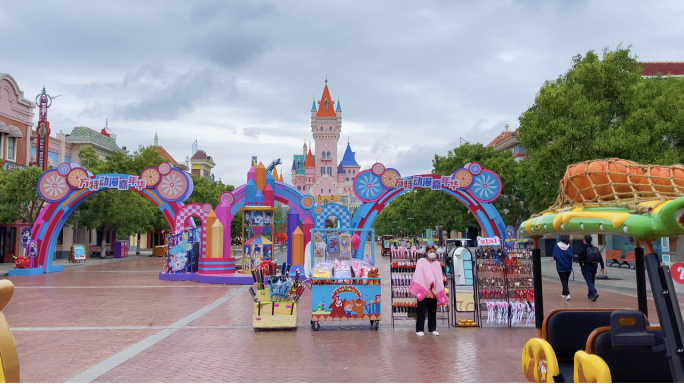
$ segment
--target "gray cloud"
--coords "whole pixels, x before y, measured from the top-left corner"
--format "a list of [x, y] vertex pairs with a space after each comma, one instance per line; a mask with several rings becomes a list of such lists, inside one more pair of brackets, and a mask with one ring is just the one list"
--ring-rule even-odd
[[[575, 54], [629, 43], [641, 59], [651, 61], [683, 61], [684, 3], [673, 1], [644, 4], [615, 1], [537, 2], [528, 1], [483, 3], [430, 1], [416, 3], [405, 0], [356, 3], [252, 1], [248, 2], [202, 1], [119, 1], [44, 3], [39, 8], [23, 2], [6, 2], [0, 12], [0, 34], [13, 37], [2, 42], [5, 54], [0, 62], [0, 72], [12, 73], [29, 99], [45, 85], [51, 94], [62, 94], [49, 111], [53, 130], [69, 132], [75, 124], [101, 128], [107, 116], [120, 144], [134, 149], [140, 144], [151, 144], [154, 133], [177, 160], [185, 158], [194, 139], [217, 161], [215, 172], [224, 182], [242, 185], [252, 154], [265, 161], [282, 158], [287, 181], [292, 154], [301, 152], [302, 142], [311, 140], [310, 113], [312, 95], [319, 100], [327, 73], [333, 98], [341, 97], [343, 113], [341, 153], [348, 135], [358, 160], [365, 168], [377, 160], [406, 174], [429, 172], [434, 153], [444, 154], [459, 143], [459, 138], [486, 144], [508, 124], [517, 128], [517, 117], [531, 105], [541, 84], [567, 71]], [[41, 20], [41, 28], [31, 28], [35, 20]], [[37, 60], [36, 51], [48, 61]]]

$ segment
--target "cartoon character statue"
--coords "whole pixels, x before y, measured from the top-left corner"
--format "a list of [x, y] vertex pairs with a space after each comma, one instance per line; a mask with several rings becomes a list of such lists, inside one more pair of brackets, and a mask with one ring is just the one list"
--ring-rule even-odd
[[359, 298], [352, 300], [352, 311], [359, 317], [363, 317], [364, 308], [367, 302], [360, 298]]
[[345, 299], [343, 302], [343, 305], [345, 312], [346, 317], [351, 317], [352, 313], [352, 307], [353, 309], [352, 302], [350, 301]]
[[339, 295], [336, 295], [333, 299], [333, 301], [328, 308], [332, 309], [331, 310], [330, 315], [331, 318], [342, 318], [346, 316], [346, 313], [344, 308], [344, 304], [342, 300]]

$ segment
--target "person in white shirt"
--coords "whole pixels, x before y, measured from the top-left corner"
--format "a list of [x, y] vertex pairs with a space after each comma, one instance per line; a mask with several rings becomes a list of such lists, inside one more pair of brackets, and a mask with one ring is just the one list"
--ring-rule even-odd
[[465, 279], [463, 265], [463, 257], [467, 251], [467, 248], [463, 247], [460, 241], [455, 242], [456, 247], [452, 254], [454, 281], [455, 285], [462, 285], [466, 284]]

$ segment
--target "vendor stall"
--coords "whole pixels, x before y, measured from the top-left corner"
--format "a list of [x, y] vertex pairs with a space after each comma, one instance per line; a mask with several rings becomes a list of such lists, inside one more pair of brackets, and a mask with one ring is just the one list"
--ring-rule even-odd
[[[378, 271], [375, 265], [374, 229], [336, 228], [332, 229], [314, 228], [312, 232], [311, 262], [312, 280], [312, 313], [311, 324], [314, 331], [319, 330], [321, 321], [370, 321], [371, 328], [378, 329], [381, 315], [381, 283]], [[371, 243], [360, 248], [361, 241]]]

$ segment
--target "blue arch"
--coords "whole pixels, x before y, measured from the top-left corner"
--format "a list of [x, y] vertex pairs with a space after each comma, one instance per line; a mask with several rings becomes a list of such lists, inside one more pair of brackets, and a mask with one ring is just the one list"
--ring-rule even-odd
[[338, 218], [340, 222], [340, 226], [343, 228], [351, 228], [352, 218], [350, 213], [348, 209], [340, 204], [336, 203], [329, 203], [322, 206], [321, 205], [322, 211], [320, 214], [316, 214], [314, 223], [316, 228], [325, 228], [327, 219], [334, 216]]

